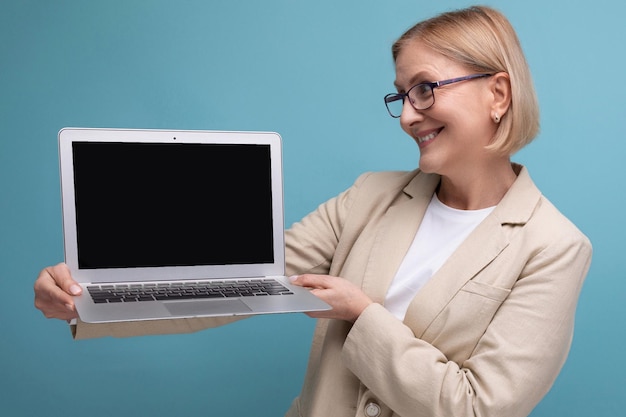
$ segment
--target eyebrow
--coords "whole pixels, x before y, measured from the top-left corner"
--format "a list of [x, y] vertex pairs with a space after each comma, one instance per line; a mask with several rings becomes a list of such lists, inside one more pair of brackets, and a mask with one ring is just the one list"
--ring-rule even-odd
[[[412, 87], [420, 83], [429, 82], [433, 82], [431, 81], [425, 81], [432, 78], [427, 71], [419, 71], [410, 78], [409, 77], [408, 84], [409, 84], [408, 88]], [[397, 91], [400, 91], [400, 86], [397, 80], [394, 81], [394, 87], [395, 85]], [[418, 79], [422, 79], [422, 81], [417, 82]]]

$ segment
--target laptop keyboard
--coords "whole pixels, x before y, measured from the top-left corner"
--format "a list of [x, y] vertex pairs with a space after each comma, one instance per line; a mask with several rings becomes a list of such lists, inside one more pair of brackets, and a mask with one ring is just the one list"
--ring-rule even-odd
[[91, 285], [87, 286], [88, 291], [95, 303], [139, 302], [144, 301], [167, 300], [201, 299], [239, 297], [276, 296], [293, 294], [290, 290], [274, 279], [265, 279], [263, 280], [225, 280], [206, 282], [162, 283], [127, 284], [111, 284]]

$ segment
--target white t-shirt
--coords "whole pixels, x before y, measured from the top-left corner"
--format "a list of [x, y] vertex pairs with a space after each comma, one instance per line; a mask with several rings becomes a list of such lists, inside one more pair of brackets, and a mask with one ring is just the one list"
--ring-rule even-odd
[[403, 320], [410, 303], [417, 293], [437, 271], [462, 242], [475, 228], [486, 217], [493, 211], [494, 207], [477, 210], [460, 210], [449, 207], [440, 202], [435, 193], [425, 213], [423, 220], [410, 247], [391, 284], [386, 297], [385, 305], [388, 310], [401, 320]]

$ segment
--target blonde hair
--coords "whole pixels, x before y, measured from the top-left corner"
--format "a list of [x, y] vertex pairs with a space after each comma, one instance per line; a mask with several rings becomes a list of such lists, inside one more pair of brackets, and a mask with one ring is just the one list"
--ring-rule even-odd
[[436, 52], [479, 73], [493, 73], [504, 72], [509, 75], [511, 87], [511, 103], [508, 111], [502, 117], [495, 135], [487, 149], [512, 155], [533, 140], [539, 131], [539, 109], [530, 71], [517, 36], [513, 28], [504, 15], [494, 9], [483, 6], [474, 6], [468, 8], [444, 13], [417, 24], [404, 33], [392, 46], [392, 54], [395, 63], [400, 51], [413, 40], [418, 40]]

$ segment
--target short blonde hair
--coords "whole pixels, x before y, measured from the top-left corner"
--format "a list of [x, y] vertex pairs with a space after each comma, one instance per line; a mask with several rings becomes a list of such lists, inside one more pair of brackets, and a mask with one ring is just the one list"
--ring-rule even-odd
[[512, 155], [533, 140], [539, 131], [539, 108], [529, 68], [516, 33], [510, 23], [503, 14], [491, 8], [483, 6], [475, 6], [444, 13], [419, 23], [408, 30], [393, 44], [392, 53], [395, 62], [401, 50], [413, 40], [419, 40], [434, 51], [479, 73], [493, 73], [504, 72], [509, 75], [511, 87], [511, 104], [507, 113], [503, 115], [497, 131], [488, 148], [504, 154]]

